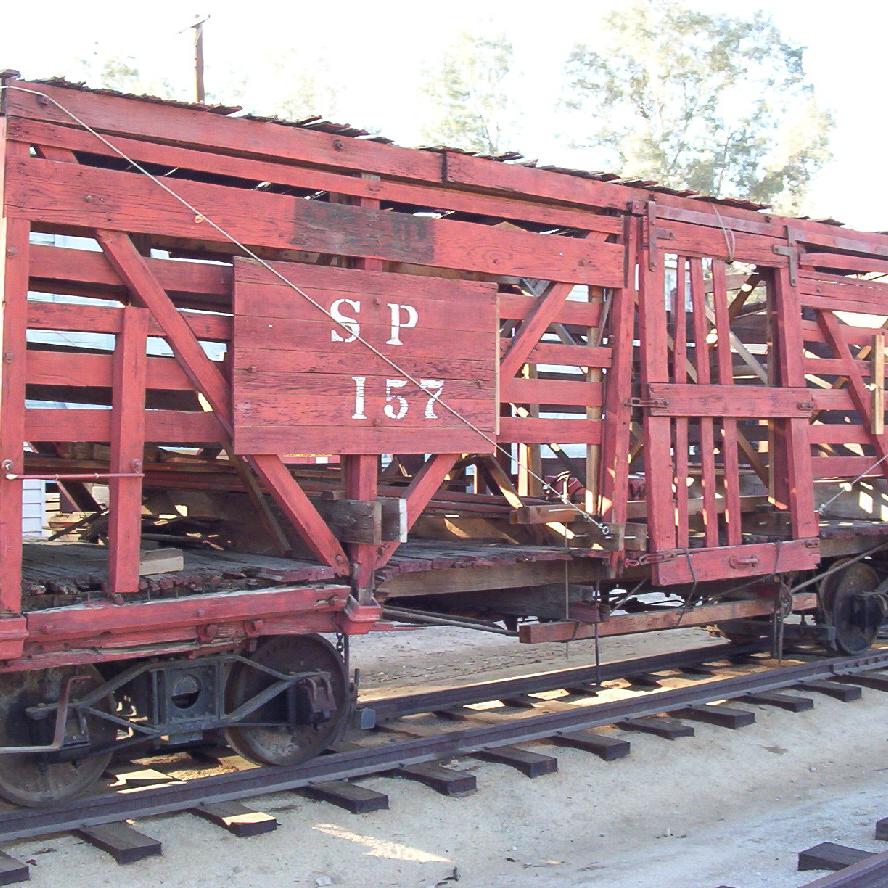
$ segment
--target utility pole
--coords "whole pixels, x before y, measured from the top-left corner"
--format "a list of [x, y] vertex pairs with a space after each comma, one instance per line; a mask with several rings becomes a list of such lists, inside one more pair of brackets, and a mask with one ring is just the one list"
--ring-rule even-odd
[[198, 103], [205, 103], [206, 97], [204, 78], [204, 31], [203, 26], [210, 16], [207, 16], [194, 23], [191, 27], [195, 30], [195, 66], [196, 88], [196, 99]]

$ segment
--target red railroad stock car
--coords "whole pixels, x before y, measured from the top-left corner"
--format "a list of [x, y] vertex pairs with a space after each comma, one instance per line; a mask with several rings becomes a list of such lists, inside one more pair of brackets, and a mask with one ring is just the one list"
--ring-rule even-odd
[[[259, 763], [293, 763], [320, 752], [336, 734], [351, 706], [346, 640], [395, 620], [497, 629], [530, 644], [708, 624], [735, 638], [781, 637], [784, 616], [811, 615], [790, 627], [847, 654], [867, 648], [882, 622], [888, 440], [884, 428], [885, 328], [888, 321], [888, 236], [769, 214], [754, 204], [679, 193], [652, 185], [481, 158], [451, 150], [405, 150], [351, 128], [311, 121], [297, 126], [231, 114], [239, 109], [185, 105], [85, 89], [62, 82], [25, 82], [7, 73], [2, 93], [3, 305], [0, 378], [0, 795], [25, 805], [76, 794], [102, 773], [114, 749], [148, 743], [184, 744], [222, 727], [236, 750]], [[64, 511], [43, 540], [22, 535], [24, 483], [56, 483]]]

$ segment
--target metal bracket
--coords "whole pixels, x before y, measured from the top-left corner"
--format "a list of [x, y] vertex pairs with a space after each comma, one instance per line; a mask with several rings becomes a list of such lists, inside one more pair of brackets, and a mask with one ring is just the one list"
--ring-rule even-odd
[[778, 255], [786, 256], [789, 261], [789, 277], [791, 286], [796, 286], [798, 282], [799, 264], [799, 249], [795, 232], [788, 226], [786, 226], [786, 233], [787, 245], [774, 245], [771, 250]]
[[646, 241], [645, 245], [648, 253], [648, 269], [652, 271], [656, 270], [658, 261], [658, 240], [674, 240], [674, 232], [657, 226], [657, 207], [655, 201], [649, 201], [643, 206], [646, 218], [645, 233]]
[[625, 406], [634, 407], [645, 409], [655, 408], [664, 409], [668, 409], [669, 405], [668, 400], [660, 398], [650, 398], [632, 397], [625, 402]]

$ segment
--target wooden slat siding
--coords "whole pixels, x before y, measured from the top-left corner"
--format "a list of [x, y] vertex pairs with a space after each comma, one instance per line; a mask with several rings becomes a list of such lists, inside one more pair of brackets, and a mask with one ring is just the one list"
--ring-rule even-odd
[[[115, 473], [142, 472], [145, 437], [145, 395], [146, 391], [148, 311], [129, 306], [124, 312], [122, 332], [118, 334], [113, 360], [113, 398], [111, 414], [111, 441], [110, 472]], [[141, 534], [142, 478], [112, 478], [109, 483], [108, 572], [110, 594], [138, 592]]]
[[[25, 440], [33, 442], [76, 442], [111, 443], [111, 410], [94, 408], [75, 409], [31, 408], [25, 411]], [[146, 412], [146, 440], [153, 443], [188, 445], [224, 443], [225, 437], [212, 413], [162, 410], [151, 410]]]
[[[72, 287], [86, 287], [85, 295], [111, 299], [126, 294], [126, 289], [102, 252], [35, 244], [32, 248], [30, 271], [32, 289], [36, 290], [65, 285], [65, 293], [71, 293]], [[217, 305], [226, 311], [230, 302], [232, 271], [229, 265], [171, 260], [145, 257], [145, 262], [159, 282], [174, 300], [181, 298], [205, 304]]]
[[[160, 143], [201, 146], [225, 153], [297, 161], [438, 184], [443, 183], [528, 199], [539, 198], [569, 205], [624, 210], [628, 202], [655, 200], [661, 218], [708, 220], [710, 226], [723, 238], [722, 226], [737, 231], [753, 231], [783, 239], [787, 220], [778, 216], [767, 216], [753, 209], [719, 204], [718, 214], [707, 212], [707, 204], [696, 199], [603, 182], [540, 169], [535, 169], [448, 152], [445, 156], [260, 121], [227, 118], [188, 108], [177, 108], [157, 103], [79, 91], [57, 86], [19, 81], [17, 85], [48, 93], [103, 133], [147, 138]], [[792, 219], [792, 232], [807, 244], [888, 256], [888, 236], [858, 232], [843, 233], [833, 225]], [[70, 126], [70, 118], [54, 105], [27, 93], [9, 92], [8, 115]], [[771, 263], [781, 258], [771, 255]]]
[[[28, 349], [27, 382], [34, 385], [55, 385], [93, 387], [112, 387], [113, 355], [80, 353], [75, 351], [52, 351], [32, 347]], [[178, 363], [172, 358], [148, 357], [146, 383], [149, 389], [173, 391], [193, 391], [194, 387]]]
[[[721, 261], [727, 261], [729, 249], [724, 232], [719, 228], [715, 228], [664, 221], [658, 225], [664, 231], [672, 234], [667, 242], [669, 251], [688, 257], [714, 257]], [[745, 261], [773, 266], [788, 267], [788, 261], [786, 257], [773, 253], [775, 238], [740, 232], [735, 232], [732, 238], [735, 254], [743, 257]]]
[[[708, 322], [706, 312], [706, 295], [701, 258], [690, 258], [689, 263], [690, 268], [695, 367], [698, 385], [707, 386], [711, 383], [708, 337]], [[703, 495], [703, 517], [706, 546], [718, 546], [718, 512], [716, 506], [716, 475], [714, 453], [714, 434], [713, 419], [709, 417], [700, 417], [700, 430], [701, 480]]]
[[862, 445], [871, 443], [871, 432], [862, 426], [843, 423], [828, 424], [818, 423], [808, 426], [807, 430], [809, 442], [813, 444], [857, 444]]
[[[228, 383], [216, 364], [207, 357], [190, 328], [151, 273], [127, 234], [101, 229], [96, 232], [96, 238], [112, 265], [126, 283], [134, 297], [149, 310], [161, 326], [168, 341], [183, 369], [198, 390], [203, 393], [223, 431], [226, 443], [230, 440], [232, 430], [231, 397]], [[250, 463], [275, 497], [279, 505], [315, 556], [341, 573], [348, 570], [347, 559], [341, 546], [314, 506], [277, 456], [263, 454], [252, 456]]]
[[[342, 194], [354, 197], [470, 213], [515, 220], [535, 222], [582, 230], [586, 229], [616, 234], [622, 229], [619, 218], [577, 208], [549, 205], [535, 201], [462, 191], [437, 185], [432, 186], [365, 176], [359, 177], [328, 170], [203, 151], [121, 137], [114, 139], [115, 146], [134, 159], [144, 163], [156, 163], [180, 170], [201, 171], [219, 175]], [[25, 143], [62, 145], [72, 150], [116, 158], [118, 156], [88, 133], [76, 129], [14, 118], [10, 123], [11, 138]]]
[[611, 346], [601, 347], [541, 342], [531, 351], [528, 360], [532, 363], [537, 363], [581, 367], [610, 368], [612, 363], [612, 350]]
[[[881, 331], [882, 327], [853, 326], [842, 324], [840, 330], [843, 339], [850, 345], [870, 346], [873, 333]], [[815, 321], [802, 321], [800, 325], [800, 331], [805, 342], [820, 344], [825, 342], [822, 332]]]
[[579, 443], [596, 444], [601, 442], [601, 422], [596, 419], [553, 419], [530, 417], [501, 417], [500, 422], [500, 429], [496, 440], [501, 443], [547, 444], [551, 443], [564, 444]]
[[[816, 319], [824, 334], [824, 337], [838, 358], [847, 359], [847, 368], [845, 375], [848, 380], [848, 388], [851, 400], [864, 426], [870, 429], [872, 420], [872, 406], [871, 395], [853, 361], [850, 352], [841, 332], [839, 319], [830, 311], [819, 311]], [[871, 435], [871, 443], [875, 449], [877, 458], [885, 460], [878, 467], [881, 474], [888, 479], [888, 441], [885, 434], [880, 435]]]
[[[601, 309], [601, 303], [586, 303], [574, 300], [568, 300], [561, 303], [554, 317], [551, 322], [588, 327], [598, 325]], [[498, 297], [498, 308], [500, 320], [524, 320], [532, 314], [539, 304], [539, 298], [525, 295], [500, 293]]]
[[[406, 519], [408, 532], [410, 531], [432, 498], [438, 491], [459, 458], [461, 454], [446, 454], [440, 453], [430, 457], [416, 473], [403, 494], [406, 504]], [[379, 548], [375, 566], [377, 570], [386, 565], [400, 545], [399, 541], [390, 541]]]
[[[544, 294], [538, 298], [535, 306], [524, 319], [508, 350], [500, 361], [500, 374], [503, 381], [508, 381], [516, 375], [557, 315], [573, 289], [573, 284], [560, 282], [564, 278], [559, 278], [549, 286]], [[600, 235], [590, 235], [584, 240], [590, 244], [600, 239]]]
[[[29, 329], [77, 332], [118, 333], [122, 325], [122, 309], [117, 307], [106, 307], [86, 306], [77, 304], [30, 301], [27, 307]], [[231, 317], [184, 312], [179, 312], [196, 338], [203, 341], [228, 343], [231, 339], [232, 321]], [[149, 335], [165, 337], [164, 328], [152, 317], [149, 324]]]
[[574, 406], [600, 406], [602, 402], [602, 382], [587, 382], [578, 376], [576, 382], [570, 381], [533, 378], [502, 378], [500, 384], [500, 401], [506, 403], [525, 403]]
[[703, 386], [692, 384], [655, 383], [649, 386], [649, 395], [655, 399], [665, 399], [669, 405], [664, 407], [655, 405], [649, 408], [652, 415], [661, 416], [685, 417], [700, 416], [755, 419], [795, 417], [808, 419], [813, 410], [803, 405], [809, 400], [810, 389], [802, 387], [781, 389], [755, 385], [743, 386], [718, 384]]
[[838, 479], [855, 478], [859, 476], [866, 478], [878, 478], [883, 477], [882, 466], [872, 468], [875, 458], [871, 456], [831, 456], [827, 457], [811, 457], [813, 479]]
[[[648, 528], [650, 549], [654, 552], [669, 550], [675, 548], [674, 499], [672, 489], [671, 452], [671, 420], [667, 417], [656, 417], [643, 410], [644, 446], [643, 452], [648, 508]], [[649, 269], [649, 249], [643, 245], [639, 253], [640, 279], [639, 308], [639, 327], [641, 374], [643, 389], [650, 383], [669, 381], [668, 342], [666, 323], [664, 263], [662, 253], [658, 257], [655, 269]]]
[[[844, 373], [846, 362], [839, 359], [829, 358], [813, 358], [807, 357], [803, 359], [804, 372], [819, 376], [840, 375]], [[855, 359], [853, 362], [863, 378], [868, 378], [872, 375], [869, 362]]]
[[877, 272], [888, 273], [888, 261], [865, 257], [832, 253], [810, 252], [801, 252], [799, 259], [800, 268], [814, 268], [818, 267], [834, 269], [843, 269], [859, 273], [870, 272]]
[[823, 272], [806, 271], [802, 269], [799, 274], [799, 288], [802, 293], [820, 296], [833, 296], [840, 300], [846, 295], [852, 295], [859, 294], [861, 298], [868, 301], [873, 299], [884, 311], [888, 288], [882, 278], [874, 279], [861, 279]]
[[[677, 546], [682, 547], [689, 547], [688, 485], [688, 417], [676, 417], [674, 421], [674, 459], [676, 503]], [[687, 380], [687, 328], [686, 305], [686, 259], [678, 255], [676, 265], [676, 286], [672, 304], [673, 332], [673, 381], [677, 384], [685, 384]]]
[[[608, 340], [612, 353], [612, 363], [606, 379], [605, 392], [605, 422], [602, 429], [601, 488], [601, 515], [604, 520], [619, 526], [625, 524], [627, 516], [630, 429], [632, 412], [625, 396], [631, 386], [634, 357], [634, 326], [636, 311], [636, 278], [639, 218], [626, 215], [624, 222], [625, 267], [623, 285], [612, 292], [612, 302], [609, 320]], [[616, 575], [625, 552], [622, 548], [611, 553], [609, 557], [610, 573]]]
[[850, 291], [840, 296], [824, 296], [802, 293], [800, 299], [801, 305], [821, 310], [836, 310], [868, 314], [883, 315], [888, 314], [888, 295], [877, 294], [871, 295], [865, 292], [855, 292], [849, 289]]
[[[808, 418], [790, 418], [776, 421], [781, 433], [778, 438], [783, 450], [781, 461], [785, 466], [787, 475], [785, 489], [793, 536], [797, 538], [812, 538], [818, 536], [818, 522], [814, 501]], [[776, 364], [780, 386], [802, 387], [806, 384], [802, 337], [798, 324], [801, 313], [798, 289], [791, 284], [788, 269], [775, 269], [768, 284], [773, 283], [772, 303], [775, 323], [779, 332], [772, 349], [776, 348]]]
[[182, 367], [196, 389], [204, 394], [221, 426], [230, 437], [232, 431], [232, 418], [231, 397], [228, 385], [221, 371], [206, 355], [191, 329], [170, 301], [166, 293], [150, 272], [142, 257], [135, 248], [129, 236], [119, 231], [101, 229], [96, 232], [96, 239], [111, 264], [128, 287], [133, 298], [148, 309], [159, 324]]
[[[177, 180], [175, 192], [226, 230], [236, 234], [241, 242], [271, 249], [302, 250], [355, 257], [362, 256], [443, 268], [611, 286], [620, 281], [622, 247], [600, 241], [531, 233], [445, 219], [439, 220], [258, 192]], [[32, 159], [13, 162], [8, 170], [7, 203], [10, 213], [27, 215], [43, 223], [84, 227], [98, 227], [229, 244], [228, 238], [196, 218], [151, 181], [136, 174], [95, 169], [77, 165]], [[83, 201], [84, 192], [92, 196], [92, 202]]]
[[[2, 370], [0, 374], [0, 462], [8, 462], [9, 468], [0, 469], [0, 581], [0, 613], [18, 613], [21, 608], [22, 523], [22, 482], [6, 480], [6, 472], [23, 473], [23, 444], [25, 439], [26, 331], [28, 276], [29, 223], [25, 220], [0, 218], [0, 290], [3, 296], [2, 315]], [[2, 130], [0, 130], [0, 167], [3, 163], [2, 150]]]

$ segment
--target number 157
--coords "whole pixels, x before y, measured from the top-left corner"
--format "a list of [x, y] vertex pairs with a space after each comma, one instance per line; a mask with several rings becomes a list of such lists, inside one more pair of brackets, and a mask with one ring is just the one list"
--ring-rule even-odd
[[[394, 420], [401, 420], [407, 415], [409, 408], [408, 400], [401, 394], [396, 391], [407, 386], [408, 381], [403, 379], [385, 379], [385, 398], [386, 402], [383, 408], [384, 415], [388, 418]], [[435, 402], [439, 400], [443, 390], [444, 381], [435, 379], [419, 379], [420, 385], [428, 397], [424, 411], [424, 418], [432, 420], [439, 419], [434, 410]], [[369, 419], [365, 413], [366, 389], [367, 376], [352, 376], [355, 386], [353, 420], [364, 420]]]

